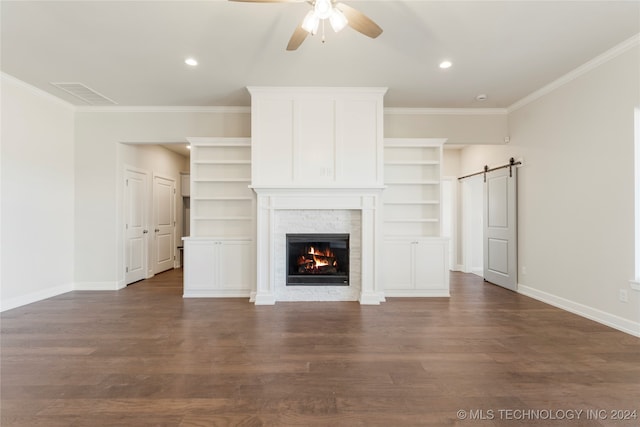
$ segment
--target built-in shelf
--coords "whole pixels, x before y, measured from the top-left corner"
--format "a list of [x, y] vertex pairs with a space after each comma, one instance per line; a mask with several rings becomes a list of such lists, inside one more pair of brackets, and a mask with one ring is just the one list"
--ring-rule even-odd
[[196, 178], [198, 179], [193, 179], [193, 182], [198, 183], [206, 183], [227, 182], [251, 182], [251, 178]]
[[435, 223], [439, 222], [439, 218], [399, 218], [395, 219], [385, 219], [384, 222], [385, 222], [394, 223], [392, 222], [401, 223]]
[[193, 220], [200, 221], [250, 221], [254, 218], [250, 217], [224, 217], [209, 216], [205, 217], [192, 217]]
[[255, 195], [247, 188], [251, 181], [251, 144], [249, 138], [196, 138], [192, 141], [191, 164], [191, 181], [192, 185], [191, 196], [191, 235], [195, 237], [212, 238], [222, 238], [253, 235], [255, 228]]
[[195, 163], [193, 164], [200, 165], [250, 165], [252, 161], [248, 160], [228, 160], [224, 161], [216, 160], [198, 160], [193, 162]]
[[443, 140], [407, 138], [405, 139], [385, 139], [384, 148], [385, 184], [387, 188], [383, 195], [383, 206], [385, 210], [384, 227], [383, 231], [386, 236], [419, 237], [440, 237], [440, 195], [442, 148]]
[[381, 273], [386, 295], [395, 297], [402, 296], [422, 297], [427, 296], [449, 296], [448, 271], [446, 259], [448, 255], [446, 239], [441, 238], [441, 208], [442, 146], [445, 140], [441, 139], [397, 138], [399, 139], [385, 139], [384, 154], [384, 172], [386, 189], [382, 198], [384, 213], [382, 229], [384, 240]]
[[191, 197], [192, 202], [193, 201], [251, 201], [255, 198], [251, 197], [245, 197], [227, 196], [229, 197], [223, 196], [217, 196], [209, 197], [201, 196], [199, 197]]
[[430, 161], [412, 161], [408, 160], [410, 161], [385, 161], [384, 163], [385, 165], [396, 166], [415, 166], [434, 165], [438, 165], [441, 163], [440, 162], [436, 160]]
[[436, 205], [440, 204], [440, 200], [401, 200], [399, 201], [388, 201], [384, 203], [387, 205]]

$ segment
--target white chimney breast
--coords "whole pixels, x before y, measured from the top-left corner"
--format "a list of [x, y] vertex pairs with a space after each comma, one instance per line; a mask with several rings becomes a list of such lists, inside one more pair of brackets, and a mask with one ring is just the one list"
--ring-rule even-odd
[[[256, 288], [250, 299], [259, 305], [273, 304], [277, 301], [295, 301], [358, 300], [362, 304], [380, 304], [385, 298], [379, 279], [382, 213], [381, 208], [381, 194], [384, 188], [383, 169], [383, 98], [386, 88], [333, 88], [249, 87], [252, 98], [252, 141], [251, 161], [252, 189], [257, 193], [256, 236]], [[350, 234], [355, 245], [350, 249], [354, 264], [350, 270], [350, 285], [346, 287], [329, 286], [313, 287], [285, 286], [283, 273], [285, 265], [284, 236], [288, 233], [300, 232], [301, 222], [305, 232], [322, 233], [342, 227], [341, 231]], [[339, 222], [331, 220], [340, 211]], [[310, 216], [316, 218], [313, 224], [308, 224]]]
[[383, 186], [383, 98], [387, 88], [249, 87], [252, 99], [252, 187], [290, 186], [295, 187], [320, 185], [341, 187], [358, 186]]

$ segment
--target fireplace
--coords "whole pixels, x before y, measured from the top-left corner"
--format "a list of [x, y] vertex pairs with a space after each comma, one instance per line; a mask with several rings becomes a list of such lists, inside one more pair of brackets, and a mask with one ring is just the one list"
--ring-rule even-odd
[[286, 234], [287, 286], [349, 286], [349, 234]]

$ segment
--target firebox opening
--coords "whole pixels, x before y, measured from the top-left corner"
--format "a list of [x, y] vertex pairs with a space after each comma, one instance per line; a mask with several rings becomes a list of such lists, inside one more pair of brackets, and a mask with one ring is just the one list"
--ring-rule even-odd
[[349, 234], [286, 234], [287, 248], [287, 286], [349, 286]]

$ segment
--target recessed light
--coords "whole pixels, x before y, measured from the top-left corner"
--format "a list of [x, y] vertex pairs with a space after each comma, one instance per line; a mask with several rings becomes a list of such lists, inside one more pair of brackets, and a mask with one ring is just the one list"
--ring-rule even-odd
[[447, 60], [440, 62], [439, 67], [442, 69], [447, 69], [451, 67], [452, 65], [453, 64], [449, 61]]
[[479, 101], [486, 101], [488, 97], [487, 96], [486, 94], [480, 94], [476, 96], [476, 100]]
[[193, 58], [187, 58], [185, 61], [186, 64], [192, 66], [197, 66], [198, 64], [197, 60]]

